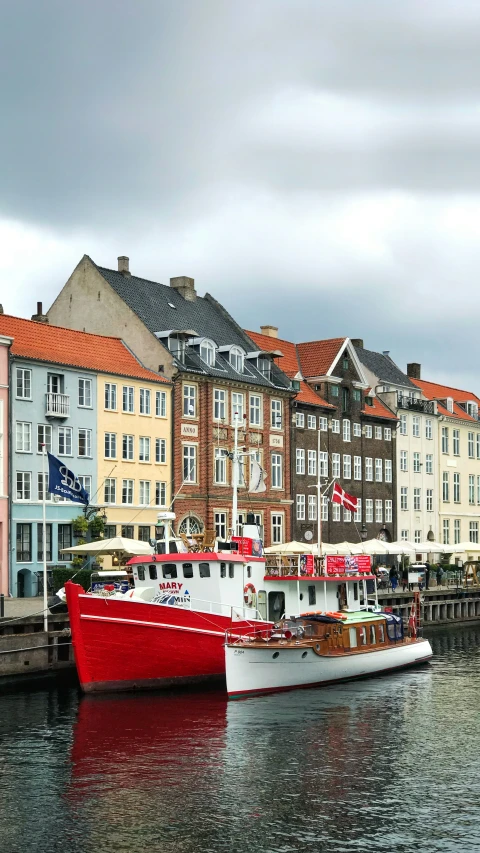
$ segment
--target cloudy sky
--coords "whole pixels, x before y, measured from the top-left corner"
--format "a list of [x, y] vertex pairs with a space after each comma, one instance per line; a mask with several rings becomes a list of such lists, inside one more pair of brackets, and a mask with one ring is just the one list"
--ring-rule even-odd
[[368, 348], [389, 351], [402, 368], [409, 361], [421, 361], [424, 377], [480, 391], [478, 332], [480, 249], [480, 4], [475, 0], [274, 0], [110, 0], [4, 0], [0, 5], [0, 79], [2, 130], [0, 137], [0, 299], [6, 312], [30, 317], [39, 299], [48, 307], [84, 252], [101, 265], [115, 267], [118, 254], [128, 254], [133, 273], [167, 283], [172, 275], [194, 276], [198, 293], [212, 292], [246, 328], [274, 322], [283, 336], [299, 341], [341, 335], [363, 338]]

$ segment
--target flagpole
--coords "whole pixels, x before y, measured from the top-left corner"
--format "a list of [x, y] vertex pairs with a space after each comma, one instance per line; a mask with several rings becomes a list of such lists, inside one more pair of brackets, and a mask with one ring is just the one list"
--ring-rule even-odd
[[322, 555], [322, 523], [321, 488], [320, 465], [321, 432], [318, 429], [318, 440], [317, 463], [317, 520], [318, 534], [317, 538], [318, 554], [319, 561], [321, 561]]
[[42, 493], [43, 499], [42, 503], [43, 513], [43, 530], [42, 534], [43, 546], [43, 597], [44, 619], [44, 631], [48, 634], [48, 606], [47, 583], [47, 564], [46, 543], [47, 539], [46, 530], [46, 468], [45, 464], [46, 456], [46, 448], [45, 444], [42, 444], [42, 478], [43, 484]]
[[237, 477], [238, 459], [238, 412], [234, 412], [234, 441], [233, 462], [232, 483], [233, 487], [232, 504], [232, 525], [233, 536], [237, 536], [237, 525], [238, 503], [238, 494], [237, 485], [238, 481]]

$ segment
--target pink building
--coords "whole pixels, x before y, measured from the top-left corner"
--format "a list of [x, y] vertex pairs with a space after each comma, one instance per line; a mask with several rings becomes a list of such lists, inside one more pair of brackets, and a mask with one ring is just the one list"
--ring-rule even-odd
[[9, 349], [14, 339], [0, 334], [0, 593], [8, 594], [9, 562], [9, 507], [8, 484], [9, 433]]

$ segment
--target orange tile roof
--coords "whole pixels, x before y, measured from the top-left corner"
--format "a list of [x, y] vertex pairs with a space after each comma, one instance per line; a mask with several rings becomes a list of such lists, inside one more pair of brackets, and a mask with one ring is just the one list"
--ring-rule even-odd
[[397, 416], [376, 397], [373, 397], [373, 406], [367, 405], [362, 409], [362, 414], [385, 418], [393, 420], [397, 420]]
[[14, 338], [10, 353], [16, 356], [106, 373], [170, 384], [167, 379], [143, 367], [120, 338], [102, 336], [73, 330], [2, 314], [0, 318], [0, 333]]
[[[279, 366], [289, 378], [294, 378], [301, 370], [297, 356], [296, 345], [292, 342], [251, 331], [245, 330], [246, 333], [260, 350], [267, 351], [278, 350], [282, 352], [282, 356], [279, 360]], [[301, 381], [300, 386], [300, 390], [297, 394], [296, 400], [306, 403], [321, 406], [328, 408], [334, 408], [321, 397], [305, 382]]]
[[265, 335], [251, 331], [245, 330], [247, 335], [252, 339], [255, 344], [260, 350], [267, 351], [278, 350], [282, 352], [282, 357], [279, 365], [283, 371], [292, 379], [300, 370], [300, 365], [297, 356], [295, 344], [286, 340]]
[[467, 413], [458, 403], [470, 401], [476, 402], [480, 409], [480, 399], [474, 393], [435, 383], [422, 380], [412, 379], [410, 376], [412, 382], [421, 389], [427, 399], [433, 400], [437, 400], [449, 398], [453, 398], [453, 412], [449, 412], [447, 408], [439, 403], [438, 410], [442, 415], [463, 419], [476, 422], [474, 418]]
[[320, 340], [309, 342], [303, 342], [297, 345], [297, 351], [303, 375], [306, 377], [321, 376], [326, 375], [346, 338], [335, 338], [327, 340]]

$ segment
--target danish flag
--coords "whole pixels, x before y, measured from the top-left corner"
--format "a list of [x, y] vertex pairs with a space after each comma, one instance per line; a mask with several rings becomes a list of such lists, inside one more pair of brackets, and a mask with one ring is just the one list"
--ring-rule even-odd
[[357, 508], [358, 499], [350, 495], [346, 492], [343, 489], [337, 482], [335, 482], [333, 490], [331, 499], [333, 503], [338, 503], [342, 505], [347, 509], [355, 512]]

